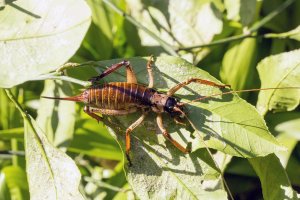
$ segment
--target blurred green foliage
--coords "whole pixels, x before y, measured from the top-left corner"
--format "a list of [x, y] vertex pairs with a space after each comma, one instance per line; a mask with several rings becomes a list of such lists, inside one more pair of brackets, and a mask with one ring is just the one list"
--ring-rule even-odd
[[[299, 87], [300, 56], [291, 57], [291, 54], [299, 55], [300, 21], [300, 1], [287, 0], [240, 0], [235, 4], [229, 0], [194, 0], [182, 1], [178, 0], [166, 1], [144, 0], [86, 0], [91, 12], [92, 22], [82, 42], [79, 36], [74, 39], [81, 44], [75, 54], [78, 45], [67, 48], [71, 53], [58, 60], [62, 63], [66, 61], [80, 63], [118, 58], [129, 58], [139, 56], [174, 54], [185, 59], [219, 79], [224, 83], [232, 85], [233, 89], [259, 88], [263, 81], [272, 82], [271, 64], [277, 66], [280, 61], [292, 67], [285, 61], [293, 60], [293, 71], [288, 73], [285, 86]], [[24, 138], [24, 123], [27, 114], [37, 120], [38, 124], [46, 134], [50, 143], [71, 157], [78, 167], [82, 176], [79, 189], [85, 199], [135, 199], [137, 188], [131, 188], [123, 168], [124, 161], [122, 150], [105, 126], [88, 117], [82, 110], [82, 104], [66, 105], [59, 103], [46, 103], [39, 99], [41, 94], [51, 96], [71, 96], [80, 92], [81, 86], [60, 81], [45, 80], [39, 76], [32, 77], [23, 72], [25, 83], [17, 84], [9, 90], [26, 112], [19, 111], [7, 96], [4, 89], [0, 89], [0, 199], [29, 199], [30, 180], [26, 175], [26, 163], [24, 153], [26, 149]], [[224, 175], [234, 199], [294, 199], [300, 191], [300, 161], [299, 92], [293, 92], [292, 99], [293, 111], [277, 113], [268, 112], [269, 106], [262, 112], [271, 133], [283, 144], [287, 147], [287, 152], [282, 154], [274, 154], [261, 158], [252, 158], [249, 163], [246, 159], [234, 157], [223, 163], [222, 169], [226, 168]], [[13, 44], [18, 42], [18, 38], [8, 38], [9, 28], [0, 30], [0, 48], [8, 51], [0, 51], [1, 57], [11, 56], [11, 63], [1, 63], [1, 69], [14, 73], [8, 70], [11, 66], [15, 66], [14, 55], [24, 45], [29, 56], [21, 63], [31, 59], [38, 63], [41, 57], [29, 57], [36, 53], [45, 52], [40, 49], [33, 50], [36, 46], [45, 46], [49, 51], [64, 55], [66, 49], [60, 49], [58, 44], [51, 50], [51, 42], [39, 41], [41, 45], [35, 43]], [[77, 79], [86, 80], [98, 74], [92, 66], [69, 69], [64, 73]], [[26, 4], [11, 2], [0, 6], [0, 20], [5, 17], [3, 13], [10, 9], [15, 9], [19, 12], [26, 11]], [[256, 106], [258, 93], [242, 93], [241, 97]], [[23, 25], [30, 21], [33, 14], [37, 9], [19, 16]], [[275, 107], [284, 104], [281, 108], [290, 108], [289, 102], [273, 99]], [[65, 15], [62, 17], [75, 19], [81, 11], [77, 8], [71, 16]], [[260, 70], [264, 65], [264, 75], [258, 75], [257, 64], [260, 64]], [[148, 191], [148, 197], [138, 197], [142, 199], [150, 198], [156, 192]], [[225, 199], [224, 194], [215, 192], [216, 198]], [[266, 58], [271, 60], [269, 65], [259, 62]], [[52, 62], [51, 70], [59, 68], [56, 62]], [[279, 87], [276, 80], [274, 85], [263, 84], [267, 87]], [[31, 63], [30, 69], [34, 70], [40, 67]], [[26, 0], [34, 4], [42, 4], [40, 1]], [[60, 38], [59, 34], [51, 32], [52, 37]], [[165, 198], [181, 198], [174, 194]], [[287, 57], [283, 61], [281, 55], [286, 52]], [[289, 92], [285, 92], [283, 97], [286, 101]], [[12, 45], [10, 51], [6, 49], [6, 45]], [[276, 73], [279, 77], [287, 71]], [[209, 155], [200, 150], [204, 157]], [[80, 32], [83, 36], [85, 32], [84, 28]], [[72, 8], [71, 0], [67, 6]], [[56, 39], [57, 43], [63, 41]], [[73, 34], [69, 34], [64, 40]], [[39, 38], [36, 34], [33, 38]]]

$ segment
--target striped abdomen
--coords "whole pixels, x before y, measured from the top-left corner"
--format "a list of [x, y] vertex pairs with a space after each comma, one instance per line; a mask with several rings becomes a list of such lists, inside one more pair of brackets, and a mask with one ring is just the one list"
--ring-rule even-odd
[[87, 104], [94, 107], [117, 110], [126, 109], [133, 106], [151, 106], [150, 98], [156, 90], [154, 90], [138, 84], [123, 82], [112, 82], [106, 84], [100, 85], [96, 85], [86, 90], [88, 98]]

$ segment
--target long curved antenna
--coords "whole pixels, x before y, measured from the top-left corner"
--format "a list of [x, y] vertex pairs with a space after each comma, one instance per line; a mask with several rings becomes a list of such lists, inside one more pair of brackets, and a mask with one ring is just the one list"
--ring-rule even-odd
[[216, 96], [220, 96], [228, 94], [238, 93], [247, 92], [258, 91], [267, 90], [271, 90], [288, 89], [300, 89], [300, 87], [284, 87], [280, 88], [268, 88], [252, 89], [238, 90], [234, 90], [232, 91], [219, 93], [211, 95], [198, 98], [187, 102], [183, 102], [183, 104], [187, 104], [198, 101], [209, 98]]

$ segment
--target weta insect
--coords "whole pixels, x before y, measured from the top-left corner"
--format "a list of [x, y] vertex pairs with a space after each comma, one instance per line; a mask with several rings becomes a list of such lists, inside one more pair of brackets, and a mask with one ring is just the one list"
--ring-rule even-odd
[[[121, 62], [112, 65], [98, 76], [91, 78], [92, 86], [76, 96], [63, 98], [55, 97], [44, 97], [42, 98], [65, 100], [80, 102], [85, 103], [84, 111], [90, 116], [98, 121], [103, 121], [103, 118], [97, 114], [108, 115], [125, 115], [136, 112], [141, 109], [142, 115], [126, 129], [125, 139], [126, 153], [127, 159], [130, 165], [131, 163], [129, 155], [131, 147], [130, 140], [130, 133], [143, 122], [147, 115], [151, 111], [157, 113], [156, 121], [158, 126], [164, 137], [183, 153], [189, 153], [190, 149], [184, 147], [171, 137], [171, 136], [165, 128], [163, 124], [162, 113], [168, 113], [173, 118], [176, 123], [182, 123], [181, 120], [187, 117], [184, 108], [184, 104], [193, 102], [219, 95], [253, 91], [276, 89], [300, 89], [296, 87], [251, 89], [247, 90], [232, 91], [215, 94], [195, 99], [189, 102], [182, 103], [173, 95], [181, 88], [193, 82], [219, 88], [231, 87], [228, 85], [220, 84], [210, 81], [197, 78], [191, 78], [174, 86], [165, 93], [158, 92], [157, 90], [153, 89], [154, 81], [152, 71], [153, 56], [149, 60], [147, 63], [147, 70], [149, 78], [149, 83], [147, 87], [138, 83], [135, 74], [130, 64], [130, 62], [125, 60]], [[111, 82], [104, 84], [98, 84], [97, 82], [103, 78], [121, 67], [126, 67], [127, 82]]]
[[[127, 128], [125, 137], [126, 151], [126, 158], [131, 164], [129, 154], [131, 146], [130, 143], [130, 134], [135, 128], [141, 124], [150, 110], [158, 114], [156, 119], [157, 124], [163, 135], [167, 139], [177, 148], [184, 153], [188, 153], [191, 151], [184, 147], [171, 137], [171, 136], [165, 128], [163, 124], [162, 113], [166, 112], [173, 118], [176, 123], [181, 123], [180, 121], [185, 117], [185, 113], [183, 109], [183, 103], [173, 96], [179, 89], [193, 82], [212, 86], [220, 88], [224, 88], [230, 85], [222, 85], [210, 81], [197, 78], [191, 78], [184, 82], [178, 84], [173, 87], [166, 93], [159, 92], [153, 88], [153, 80], [152, 67], [153, 57], [151, 56], [147, 64], [147, 69], [149, 77], [149, 82], [148, 87], [138, 84], [135, 74], [130, 64], [130, 62], [125, 60], [119, 63], [114, 64], [97, 77], [90, 79], [93, 85], [78, 96], [62, 98], [52, 97], [42, 97], [45, 98], [52, 99], [67, 100], [86, 103], [83, 111], [98, 121], [104, 121], [102, 117], [96, 114], [97, 113], [104, 115], [125, 115], [136, 112], [140, 109], [142, 111], [142, 115], [133, 123]], [[127, 82], [112, 82], [100, 85], [94, 83], [113, 72], [122, 66], [126, 67]]]

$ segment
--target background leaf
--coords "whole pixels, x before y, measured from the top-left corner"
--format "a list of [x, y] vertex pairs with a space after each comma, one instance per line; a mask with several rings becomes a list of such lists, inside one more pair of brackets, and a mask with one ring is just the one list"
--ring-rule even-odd
[[[202, 44], [209, 43], [215, 35], [221, 33], [223, 24], [221, 20], [221, 13], [212, 1], [196, 1], [198, 0], [184, 1], [177, 0], [169, 1], [146, 1], [140, 0], [139, 2], [135, 1], [128, 1], [128, 5], [132, 16], [139, 22], [145, 26], [159, 37], [172, 46], [177, 46], [181, 47], [192, 46], [196, 44]], [[141, 30], [137, 30], [141, 40], [141, 44], [148, 49], [142, 49], [144, 50], [142, 55], [159, 54], [162, 50], [157, 41]], [[192, 60], [197, 58], [191, 54], [183, 56], [187, 59]], [[210, 29], [206, 29], [209, 25]]]
[[[300, 49], [268, 57], [263, 60], [259, 63], [257, 67], [261, 81], [261, 88], [288, 87], [300, 87]], [[276, 90], [260, 91], [257, 104], [256, 106], [259, 112], [263, 115], [269, 110], [280, 111], [289, 111], [295, 109], [299, 105], [300, 101], [300, 89], [288, 89], [283, 90]]]
[[34, 200], [45, 199], [50, 199], [48, 200], [57, 199], [83, 199], [83, 198], [78, 189], [80, 180], [80, 173], [75, 164], [73, 160], [65, 154], [50, 144], [44, 134], [37, 126], [36, 122], [30, 117], [30, 121], [25, 121], [25, 131], [26, 163], [27, 169], [26, 169], [28, 178], [30, 193], [30, 198]]
[[21, 168], [16, 166], [8, 166], [4, 168], [3, 168], [1, 172], [9, 190], [10, 195], [11, 199], [21, 199], [19, 200], [25, 199], [23, 200], [29, 199], [28, 186], [26, 175], [25, 171]]
[[[226, 52], [222, 61], [222, 65], [220, 75], [222, 80], [226, 83], [231, 85], [234, 90], [238, 90], [248, 88], [253, 82], [254, 77], [255, 73], [255, 68], [257, 57], [257, 40], [250, 38], [251, 39], [246, 39], [241, 42], [234, 42], [229, 50]], [[246, 96], [243, 93], [242, 96]]]
[[[73, 137], [75, 122], [75, 115], [76, 117], [75, 108], [75, 102], [65, 101], [50, 101], [46, 99], [41, 98], [39, 107], [38, 112], [38, 116], [36, 120], [39, 127], [43, 130], [47, 130], [47, 137], [50, 142], [55, 146], [60, 148], [66, 150]], [[72, 96], [72, 89], [70, 83], [64, 83], [61, 81], [55, 81], [49, 80], [45, 81], [45, 85], [44, 90], [41, 95], [51, 97], [55, 97]]]
[[[300, 195], [295, 192], [292, 187], [286, 173], [280, 163], [279, 159], [273, 154], [260, 158], [255, 158], [249, 159], [249, 161], [260, 178], [261, 183], [263, 191], [263, 195], [264, 199], [276, 200], [277, 199], [299, 199]], [[276, 176], [273, 175], [276, 174]]]
[[33, 0], [24, 0], [12, 2], [6, 5], [4, 9], [0, 11], [1, 30], [0, 37], [0, 55], [2, 58], [0, 62], [1, 67], [0, 76], [1, 76], [0, 87], [8, 88], [35, 78], [39, 75], [55, 69], [60, 65], [67, 61], [75, 52], [78, 48], [89, 26], [91, 12], [84, 1], [72, 0], [63, 1], [53, 0], [50, 1], [46, 0], [41, 1]]
[[110, 136], [105, 126], [101, 123], [97, 123], [96, 120], [90, 118], [85, 114], [80, 115], [82, 119], [77, 121], [76, 124], [74, 138], [71, 143], [68, 149], [69, 152], [73, 152], [80, 153], [91, 156], [105, 159], [116, 160], [122, 160], [123, 156], [121, 151], [118, 145], [114, 139]]
[[225, 0], [225, 2], [224, 2], [227, 12], [227, 18], [231, 20], [238, 21], [240, 21], [243, 26], [247, 26], [248, 25], [253, 21], [255, 13], [256, 5], [256, 0], [237, 0], [239, 1], [233, 0]]

